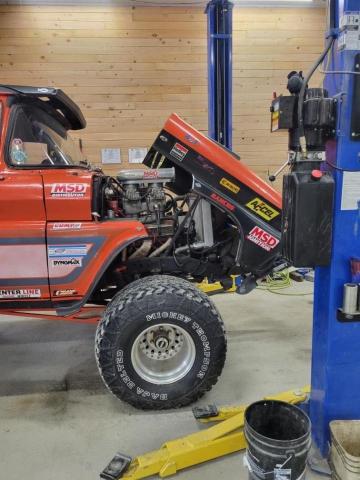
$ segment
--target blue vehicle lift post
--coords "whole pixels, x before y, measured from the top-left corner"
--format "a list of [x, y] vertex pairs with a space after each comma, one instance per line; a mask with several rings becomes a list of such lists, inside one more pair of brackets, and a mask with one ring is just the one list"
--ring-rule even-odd
[[[332, 258], [329, 267], [316, 267], [313, 324], [312, 385], [299, 390], [292, 390], [265, 398], [279, 400], [309, 408], [312, 425], [313, 442], [325, 460], [329, 447], [329, 422], [334, 419], [360, 419], [360, 312], [347, 322], [339, 316], [339, 308], [343, 303], [343, 286], [351, 280], [350, 259], [354, 257], [360, 259], [360, 40], [355, 50], [348, 44], [340, 46], [344, 33], [340, 31], [340, 20], [345, 12], [357, 12], [359, 20], [357, 36], [360, 30], [360, 0], [329, 0], [330, 10], [329, 36], [338, 37], [330, 53], [324, 85], [331, 97], [337, 97], [337, 124], [336, 139], [327, 143], [327, 168], [332, 170], [335, 181], [335, 198], [333, 214]], [[215, 426], [166, 443], [159, 449], [131, 459], [120, 455], [113, 457], [118, 468], [119, 458], [125, 465], [117, 479], [136, 480], [158, 474], [163, 478], [174, 474], [180, 470], [244, 449], [246, 445], [243, 431], [245, 406], [216, 408], [212, 406], [196, 409], [196, 418], [203, 422], [216, 422]], [[226, 0], [211, 0], [206, 9], [208, 17], [209, 93], [209, 136], [231, 149], [232, 117], [231, 98], [231, 78], [232, 64], [231, 53], [232, 3]], [[345, 174], [350, 181], [351, 189], [344, 182]], [[310, 395], [310, 401], [305, 403]]]
[[232, 144], [232, 17], [233, 3], [227, 0], [211, 0], [208, 4], [206, 9], [208, 30], [208, 133], [210, 137], [231, 150]]
[[[338, 318], [337, 310], [343, 303], [343, 285], [351, 280], [350, 257], [360, 257], [360, 162], [360, 135], [354, 128], [360, 120], [356, 105], [360, 103], [360, 78], [356, 79], [356, 74], [360, 69], [360, 51], [351, 49], [351, 44], [341, 49], [340, 38], [347, 33], [339, 31], [340, 21], [345, 12], [355, 12], [360, 15], [360, 0], [331, 0], [330, 5], [330, 34], [338, 37], [332, 49], [327, 67], [328, 73], [325, 78], [324, 85], [331, 97], [337, 96], [337, 132], [335, 141], [327, 142], [327, 162], [332, 164], [336, 168], [326, 167], [332, 170], [335, 180], [335, 199], [333, 217], [332, 257], [330, 266], [316, 268], [314, 303], [312, 361], [312, 386], [309, 406], [313, 429], [313, 440], [323, 458], [328, 454], [329, 440], [329, 422], [334, 419], [360, 419], [360, 320], [341, 323]], [[353, 182], [353, 193], [344, 183], [344, 175]], [[344, 205], [350, 201], [344, 197], [354, 195], [359, 203], [353, 201], [353, 205]]]

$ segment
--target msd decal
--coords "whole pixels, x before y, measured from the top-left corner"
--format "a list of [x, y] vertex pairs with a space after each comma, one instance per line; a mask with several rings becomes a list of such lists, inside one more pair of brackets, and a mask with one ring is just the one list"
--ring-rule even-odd
[[57, 183], [52, 185], [51, 190], [51, 196], [54, 198], [75, 198], [84, 197], [86, 193], [88, 185], [83, 183]]
[[271, 251], [273, 249], [279, 244], [279, 240], [275, 237], [261, 228], [256, 225], [249, 233], [246, 238], [260, 247], [267, 251]]
[[175, 144], [170, 152], [171, 156], [172, 155], [180, 161], [182, 161], [185, 157], [188, 152], [188, 149], [183, 146], [179, 143], [175, 143]]
[[156, 170], [145, 170], [143, 174], [144, 179], [151, 179], [158, 178], [159, 174], [160, 173]]
[[233, 211], [235, 210], [235, 206], [228, 201], [223, 198], [215, 193], [211, 193], [211, 198], [224, 207], [231, 211]]

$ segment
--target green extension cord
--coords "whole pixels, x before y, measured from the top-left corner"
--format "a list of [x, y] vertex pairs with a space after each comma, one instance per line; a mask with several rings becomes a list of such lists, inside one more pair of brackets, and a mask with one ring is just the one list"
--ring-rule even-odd
[[288, 293], [283, 292], [279, 291], [287, 288], [291, 286], [291, 281], [288, 268], [278, 272], [276, 272], [266, 277], [266, 286], [259, 286], [258, 289], [267, 291], [274, 294], [290, 296], [302, 296], [311, 295], [314, 293], [312, 292]]

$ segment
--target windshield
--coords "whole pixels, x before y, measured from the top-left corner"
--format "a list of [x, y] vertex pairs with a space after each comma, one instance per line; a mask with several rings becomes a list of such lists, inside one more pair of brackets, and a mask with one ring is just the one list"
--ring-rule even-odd
[[28, 106], [17, 106], [14, 115], [15, 115], [11, 138], [9, 151], [11, 164], [18, 167], [25, 166], [50, 167], [77, 166], [85, 160], [77, 142], [73, 140], [71, 136], [62, 125], [60, 122], [40, 109]]

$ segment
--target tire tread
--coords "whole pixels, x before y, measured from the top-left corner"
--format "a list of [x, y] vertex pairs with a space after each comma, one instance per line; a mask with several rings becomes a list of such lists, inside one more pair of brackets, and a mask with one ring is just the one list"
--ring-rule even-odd
[[[103, 381], [112, 394], [139, 409], [147, 410], [152, 409], [161, 409], [180, 408], [196, 401], [216, 384], [224, 366], [226, 355], [226, 334], [224, 324], [218, 311], [211, 299], [203, 292], [186, 280], [166, 275], [156, 275], [137, 280], [115, 295], [105, 311], [97, 327], [95, 338], [95, 355], [99, 371]], [[216, 360], [212, 363], [211, 374], [205, 376], [204, 380], [196, 390], [188, 393], [180, 398], [166, 401], [160, 407], [158, 402], [134, 396], [125, 388], [112, 388], [104, 374], [104, 367], [100, 359], [101, 353], [107, 350], [105, 333], [111, 323], [117, 320], [126, 306], [149, 295], [161, 295], [166, 294], [184, 296], [209, 310], [213, 321], [217, 321], [222, 330], [219, 337], [223, 337], [225, 346]], [[121, 319], [122, 328], [132, 321], [129, 317]]]

